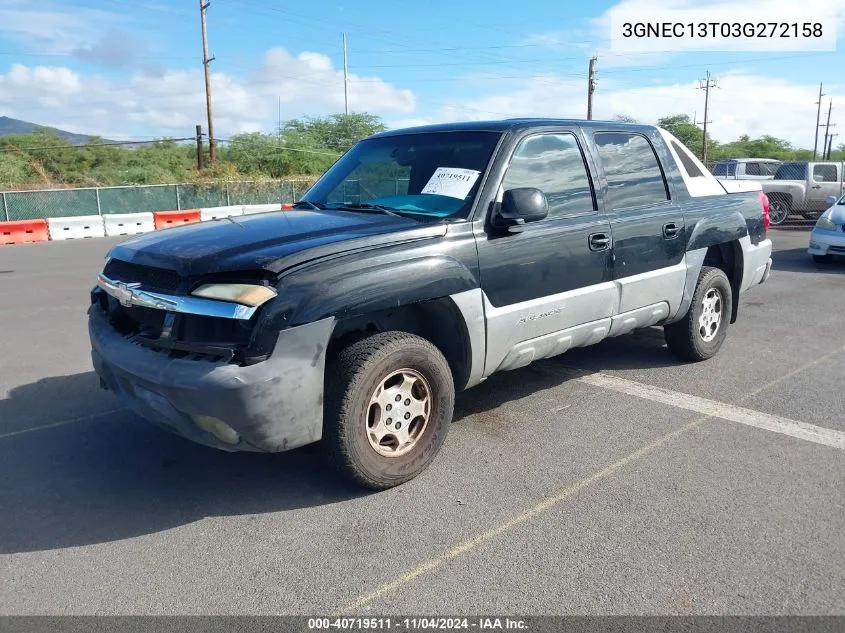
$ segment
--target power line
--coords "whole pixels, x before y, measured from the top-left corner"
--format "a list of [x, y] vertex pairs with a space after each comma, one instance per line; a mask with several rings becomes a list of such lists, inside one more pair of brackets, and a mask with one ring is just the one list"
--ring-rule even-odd
[[823, 89], [823, 85], [824, 84], [820, 83], [819, 92], [819, 98], [816, 103], [818, 107], [817, 112], [816, 126], [814, 134], [814, 141], [813, 160], [815, 160], [817, 156], [818, 142], [818, 135], [820, 124], [820, 115], [821, 109], [822, 97], [825, 96], [822, 91]]
[[[283, 147], [269, 148], [276, 150], [297, 152], [321, 155], [336, 157], [342, 154], [338, 152], [327, 152], [319, 150], [313, 150], [302, 148], [296, 148], [281, 146]], [[257, 143], [240, 142], [249, 149], [257, 149]], [[220, 139], [221, 142], [231, 142], [233, 139]]]
[[836, 124], [831, 124], [830, 122], [832, 110], [832, 98], [829, 104], [829, 108], [827, 116], [827, 120], [826, 124], [823, 124], [819, 127], [825, 127], [825, 133], [824, 140], [822, 148], [822, 158], [824, 159], [827, 146], [828, 146], [828, 139], [831, 127], [836, 127]]
[[206, 16], [207, 9], [210, 5], [210, 0], [199, 0], [200, 8], [202, 38], [203, 54], [203, 61], [205, 81], [206, 100], [208, 124], [209, 157], [210, 163], [214, 163], [216, 159], [216, 149], [214, 135], [212, 108], [211, 83], [209, 65], [214, 58], [209, 58], [208, 53]]
[[349, 103], [348, 80], [348, 70], [347, 47], [346, 34], [345, 31], [342, 35], [343, 63], [344, 93], [344, 99], [345, 113], [348, 117], [349, 111]]
[[[195, 139], [192, 137], [182, 137], [178, 138], [164, 138], [155, 140], [143, 141], [132, 141], [112, 142], [91, 144], [79, 145], [64, 145], [33, 147], [22, 147], [14, 146], [14, 150], [10, 146], [0, 147], [0, 152], [19, 151], [27, 152], [32, 151], [37, 151], [56, 150], [61, 149], [66, 150], [85, 149], [97, 147], [120, 146], [130, 145], [151, 144], [170, 142], [190, 141]], [[0, 143], [4, 141], [0, 138]]]
[[702, 162], [706, 162], [707, 158], [707, 126], [710, 122], [708, 119], [709, 97], [710, 90], [717, 87], [717, 84], [715, 80], [711, 80], [709, 69], [706, 74], [706, 79], [699, 80], [699, 89], [703, 89], [705, 92], [705, 97], [704, 114], [702, 140]]

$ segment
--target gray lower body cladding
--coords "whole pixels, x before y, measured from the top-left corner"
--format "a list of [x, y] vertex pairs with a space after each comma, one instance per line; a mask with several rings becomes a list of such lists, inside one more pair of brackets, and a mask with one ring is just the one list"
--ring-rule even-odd
[[[320, 440], [322, 435], [323, 409], [323, 383], [326, 349], [335, 322], [331, 318], [284, 330], [279, 335], [274, 352], [270, 358], [258, 364], [242, 367], [228, 364], [170, 358], [163, 354], [132, 344], [112, 328], [97, 306], [89, 308], [89, 332], [93, 365], [105, 386], [114, 393], [131, 409], [151, 422], [195, 442], [227, 451], [280, 452]], [[221, 422], [238, 433], [234, 441], [232, 433], [219, 434], [197, 423], [197, 419]]]

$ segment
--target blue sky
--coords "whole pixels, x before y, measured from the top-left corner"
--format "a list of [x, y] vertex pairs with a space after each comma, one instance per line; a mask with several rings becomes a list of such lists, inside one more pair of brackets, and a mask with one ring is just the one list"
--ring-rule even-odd
[[[435, 0], [425, 2], [322, 0], [298, 2], [247, 0], [214, 0], [207, 10], [217, 132], [220, 139], [241, 131], [273, 131], [281, 99], [282, 118], [323, 115], [343, 110], [341, 32], [348, 34], [351, 110], [376, 113], [392, 126], [456, 119], [477, 119], [527, 115], [585, 117], [587, 58], [597, 53], [598, 84], [594, 104], [597, 119], [625, 113], [648, 123], [673, 112], [703, 115], [703, 93], [695, 87], [708, 69], [721, 85], [711, 98], [712, 134], [724, 141], [743, 133], [777, 135], [803, 146], [811, 146], [819, 81], [834, 101], [834, 117], [845, 122], [845, 52], [732, 52], [621, 54], [610, 50], [606, 12], [615, 6], [661, 5], [657, 0], [626, 0], [594, 3], [539, 0], [522, 4]], [[205, 123], [198, 2], [183, 0], [71, 0], [59, 1], [0, 0], [0, 114], [113, 138], [192, 135], [194, 124]], [[696, 6], [688, 0], [665, 0], [676, 7]], [[761, 13], [771, 1], [750, 0], [743, 5], [760, 5]]]

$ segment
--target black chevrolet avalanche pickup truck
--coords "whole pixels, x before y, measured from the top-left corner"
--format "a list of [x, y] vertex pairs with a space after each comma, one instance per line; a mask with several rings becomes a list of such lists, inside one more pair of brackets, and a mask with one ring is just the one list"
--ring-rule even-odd
[[452, 418], [456, 392], [479, 384], [493, 373], [513, 369], [643, 327], [662, 326], [669, 351], [694, 362], [716, 355], [738, 314], [739, 295], [768, 278], [772, 263], [767, 200], [757, 181], [717, 181], [697, 158], [667, 131], [651, 126], [576, 120], [516, 119], [503, 121], [446, 124], [383, 132], [362, 140], [341, 157], [291, 209], [187, 225], [131, 238], [111, 249], [91, 295], [88, 315], [93, 364], [104, 385], [144, 418], [191, 440], [223, 450], [278, 452], [320, 441], [332, 463], [361, 486], [382, 489], [410, 480], [430, 464], [443, 443]]

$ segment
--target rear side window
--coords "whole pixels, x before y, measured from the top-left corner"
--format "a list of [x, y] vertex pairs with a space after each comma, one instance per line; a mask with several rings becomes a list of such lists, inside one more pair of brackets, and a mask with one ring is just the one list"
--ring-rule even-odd
[[813, 180], [817, 182], [838, 182], [837, 173], [837, 169], [835, 165], [815, 165], [813, 169]]
[[682, 146], [672, 140], [672, 146], [681, 161], [682, 165], [688, 176], [693, 178], [698, 177], [703, 177], [702, 173], [698, 167], [691, 159], [689, 155]]
[[758, 176], [762, 175], [760, 165], [760, 163], [752, 162], [748, 162], [745, 166], [745, 171], [746, 175]]
[[760, 163], [762, 175], [769, 176], [773, 176], [777, 171], [781, 163], [773, 162]]
[[780, 166], [775, 174], [774, 179], [779, 180], [804, 180], [807, 176], [807, 163], [787, 163]]
[[657, 157], [649, 141], [643, 136], [638, 134], [617, 132], [601, 132], [594, 134], [599, 156], [603, 165], [608, 183], [609, 202], [614, 209], [621, 209], [663, 203], [669, 199], [668, 189]]

